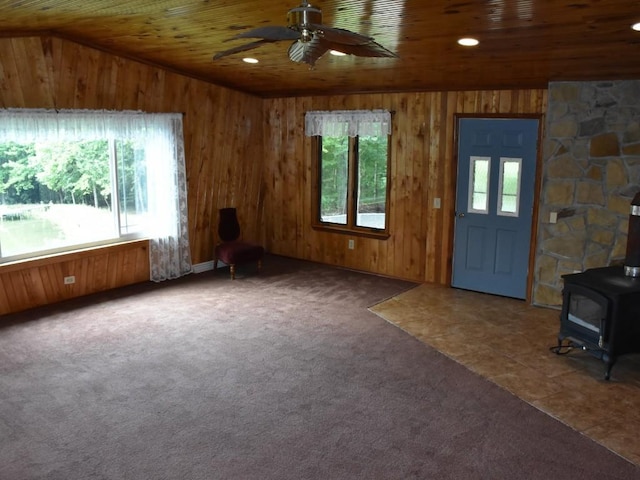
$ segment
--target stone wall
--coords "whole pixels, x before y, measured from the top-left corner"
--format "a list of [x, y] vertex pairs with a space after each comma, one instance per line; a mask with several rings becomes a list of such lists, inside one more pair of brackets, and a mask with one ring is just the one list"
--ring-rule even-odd
[[[640, 190], [640, 81], [583, 82], [554, 82], [549, 84], [545, 137], [543, 147], [543, 174], [540, 204], [533, 302], [538, 305], [561, 306], [562, 275], [591, 268], [624, 263], [628, 223], [631, 198]], [[557, 223], [551, 223], [552, 214], [557, 214]]]

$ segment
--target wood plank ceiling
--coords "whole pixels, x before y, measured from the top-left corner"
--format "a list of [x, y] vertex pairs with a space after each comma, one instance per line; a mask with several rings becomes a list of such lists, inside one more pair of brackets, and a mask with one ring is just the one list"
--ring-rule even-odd
[[[212, 60], [215, 53], [246, 42], [241, 40], [225, 41], [239, 32], [266, 25], [286, 25], [288, 10], [299, 5], [297, 0], [13, 0], [0, 2], [0, 36], [54, 35], [211, 82], [263, 97], [279, 97], [367, 92], [389, 92], [526, 88], [545, 88], [549, 81], [623, 79], [640, 78], [640, 33], [631, 29], [632, 24], [640, 21], [640, 3], [636, 0], [347, 0], [318, 0], [312, 4], [322, 10], [324, 24], [366, 34], [397, 54], [399, 58], [372, 58], [323, 56], [311, 70], [308, 65], [294, 63], [286, 56], [290, 40], [270, 43], [250, 51]], [[462, 47], [455, 41], [466, 36], [476, 37], [480, 43], [477, 47]], [[252, 66], [241, 61], [247, 54], [260, 61]]]

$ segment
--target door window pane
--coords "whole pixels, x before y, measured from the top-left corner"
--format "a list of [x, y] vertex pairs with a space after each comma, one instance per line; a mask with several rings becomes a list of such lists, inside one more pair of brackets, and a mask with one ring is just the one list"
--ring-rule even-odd
[[359, 137], [358, 150], [358, 176], [357, 215], [356, 222], [357, 226], [381, 229], [385, 229], [387, 180], [387, 157], [388, 153], [387, 136], [376, 136], [374, 137]]
[[504, 216], [512, 216], [517, 217], [519, 214], [519, 205], [520, 183], [522, 158], [500, 158], [500, 176], [497, 214]]
[[477, 157], [473, 156], [470, 158], [469, 181], [469, 188], [468, 211], [474, 213], [488, 213], [488, 195], [490, 172], [490, 157]]
[[324, 222], [347, 225], [348, 162], [349, 136], [322, 138], [322, 159], [320, 171], [320, 220]]

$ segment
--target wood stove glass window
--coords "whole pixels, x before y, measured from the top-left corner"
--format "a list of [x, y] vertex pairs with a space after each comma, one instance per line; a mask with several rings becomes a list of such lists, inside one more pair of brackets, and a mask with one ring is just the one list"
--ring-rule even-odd
[[605, 316], [604, 306], [600, 303], [589, 297], [573, 292], [569, 297], [567, 320], [581, 326], [586, 329], [596, 333], [600, 333], [601, 319]]

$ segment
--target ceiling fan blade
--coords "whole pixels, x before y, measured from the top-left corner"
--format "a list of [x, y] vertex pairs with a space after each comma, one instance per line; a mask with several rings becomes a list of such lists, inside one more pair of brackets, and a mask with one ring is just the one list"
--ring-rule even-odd
[[371, 42], [373, 38], [344, 29], [326, 26], [327, 25], [313, 25], [314, 32], [319, 35], [323, 36], [327, 40], [331, 42], [349, 45], [363, 45]]
[[259, 27], [237, 35], [226, 41], [243, 38], [260, 38], [271, 41], [290, 40], [295, 40], [300, 38], [300, 32], [291, 29], [291, 28], [284, 26], [266, 26], [262, 27]]
[[325, 53], [330, 49], [326, 42], [324, 42], [322, 38], [315, 36], [310, 42], [295, 41], [290, 47], [288, 51], [289, 57], [292, 61], [300, 63], [306, 63], [313, 67], [316, 61]]
[[258, 47], [266, 43], [271, 43], [274, 41], [272, 40], [263, 39], [246, 44], [242, 45], [220, 52], [214, 55], [213, 60], [216, 60], [226, 56], [231, 55], [236, 53], [253, 49]]
[[369, 43], [361, 45], [352, 45], [330, 42], [326, 42], [330, 50], [336, 50], [346, 54], [349, 54], [361, 57], [397, 57], [399, 56], [371, 39]]
[[214, 60], [240, 52], [250, 50], [267, 43], [285, 40], [295, 40], [289, 48], [288, 54], [290, 59], [295, 62], [308, 64], [314, 66], [316, 61], [329, 50], [336, 50], [344, 53], [362, 57], [397, 57], [397, 55], [376, 42], [370, 37], [349, 30], [322, 25], [321, 11], [313, 7], [307, 2], [303, 1], [300, 7], [291, 9], [288, 14], [288, 26], [266, 26], [260, 27], [240, 33], [225, 41], [247, 38], [257, 38], [258, 40], [217, 53], [213, 58]]

